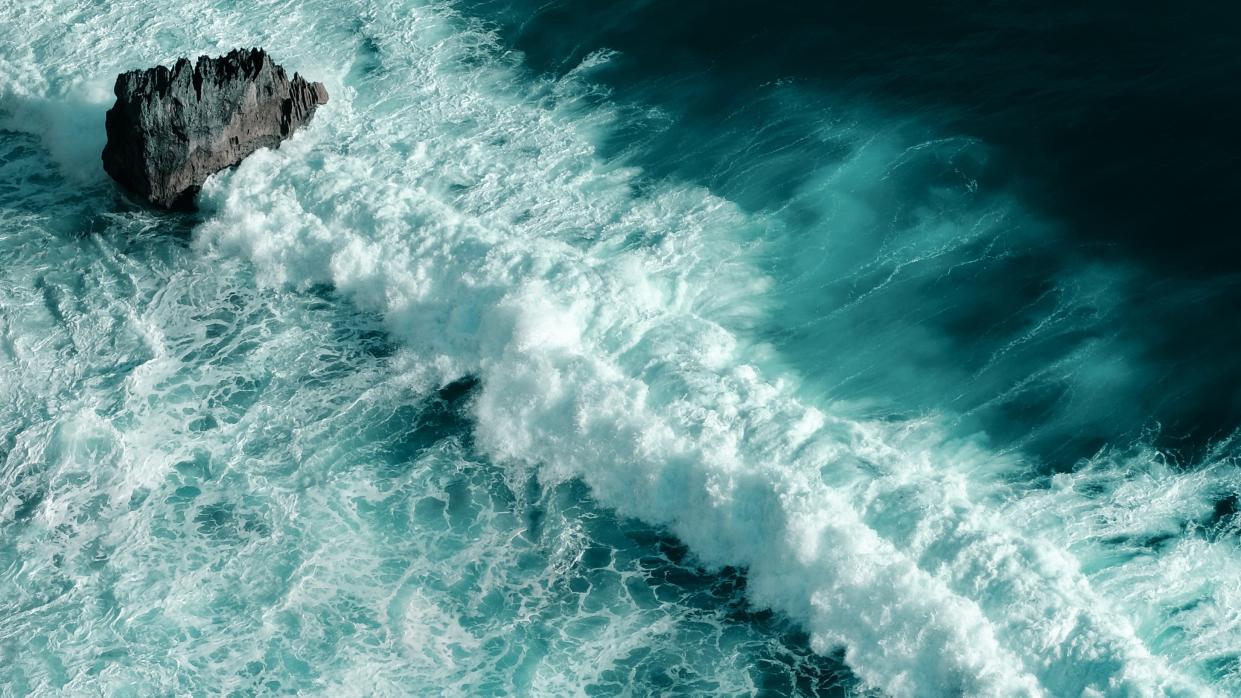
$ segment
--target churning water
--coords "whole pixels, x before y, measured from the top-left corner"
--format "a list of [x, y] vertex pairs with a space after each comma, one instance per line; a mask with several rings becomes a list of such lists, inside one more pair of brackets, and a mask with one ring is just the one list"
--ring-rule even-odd
[[[1241, 693], [1241, 478], [1232, 444], [1238, 369], [1229, 328], [1206, 334], [1195, 320], [1232, 305], [1237, 283], [1200, 230], [1182, 235], [1189, 252], [1173, 259], [1140, 235], [1136, 215], [1118, 217], [1135, 240], [1130, 256], [1081, 201], [1047, 195], [1048, 165], [1013, 139], [1018, 113], [969, 117], [948, 60], [963, 44], [929, 42], [894, 59], [896, 38], [844, 39], [877, 18], [764, 3], [765, 24], [748, 3], [623, 3], [604, 9], [562, 3], [171, 0], [0, 2], [0, 670], [5, 695], [946, 695], [1223, 695]], [[333, 98], [293, 140], [209, 181], [194, 217], [156, 213], [133, 204], [102, 175], [103, 118], [118, 71], [260, 45], [284, 65], [326, 83]], [[943, 105], [901, 83], [918, 74], [939, 76]], [[1064, 186], [1113, 207], [1105, 186], [1066, 176]], [[964, 12], [956, 21], [1004, 28], [1018, 21]], [[1054, 64], [1026, 79], [1034, 86], [1070, 80]], [[1050, 120], [1070, 112], [1061, 95], [1039, 94]], [[1023, 85], [976, 100], [1020, 104]], [[1005, 46], [984, 40], [969, 63], [985, 63]], [[1057, 20], [1074, 32], [1091, 24], [1081, 13]], [[1172, 79], [1135, 64], [1155, 90]], [[833, 66], [806, 64], [819, 47]]]

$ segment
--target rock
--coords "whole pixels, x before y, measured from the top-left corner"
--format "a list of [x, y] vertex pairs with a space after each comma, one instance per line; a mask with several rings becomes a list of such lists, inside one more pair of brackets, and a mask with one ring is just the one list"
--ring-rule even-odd
[[182, 57], [171, 69], [161, 66], [119, 74], [114, 89], [117, 102], [106, 114], [107, 143], [102, 154], [104, 169], [120, 184], [162, 208], [193, 209], [194, 197], [210, 174], [232, 167], [259, 148], [276, 147], [310, 119], [317, 107], [329, 100], [323, 83], [311, 83], [296, 74], [289, 81], [284, 70], [261, 49], [235, 50], [219, 58], [199, 57], [194, 64]]

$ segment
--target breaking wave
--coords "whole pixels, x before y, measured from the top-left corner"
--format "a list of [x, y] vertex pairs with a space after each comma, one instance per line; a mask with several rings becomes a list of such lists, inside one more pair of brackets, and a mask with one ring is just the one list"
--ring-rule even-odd
[[[959, 374], [924, 375], [895, 348], [935, 344], [916, 322], [874, 331], [866, 323], [915, 303], [920, 282], [1007, 260], [1015, 247], [1053, 232], [1007, 195], [976, 195], [988, 148], [967, 138], [924, 137], [855, 106], [849, 124], [824, 124], [846, 155], [807, 174], [793, 204], [764, 209], [600, 155], [598, 142], [628, 117], [590, 77], [613, 56], [598, 52], [560, 78], [531, 74], [488, 28], [445, 5], [302, 2], [222, 8], [216, 3], [117, 3], [62, 25], [61, 9], [6, 8], [0, 24], [32, 28], [0, 57], [6, 116], [6, 202], [37, 198], [38, 141], [88, 202], [51, 204], [60, 221], [10, 208], [2, 221], [7, 255], [4, 335], [6, 531], [10, 617], [0, 623], [12, 687], [86, 687], [113, 671], [106, 662], [75, 664], [65, 653], [105, 654], [147, 631], [188, 652], [200, 678], [179, 677], [175, 664], [133, 657], [131, 675], [169, 690], [208, 686], [230, 662], [237, 690], [304, 674], [318, 690], [456, 685], [464, 692], [566, 691], [585, 684], [617, 688], [650, 676], [604, 674], [644, 651], [693, 645], [678, 610], [701, 587], [793, 620], [816, 654], [841, 658], [853, 676], [832, 675], [827, 684], [894, 695], [1196, 695], [1238, 688], [1235, 505], [1239, 482], [1224, 445], [1198, 468], [1177, 468], [1140, 439], [1059, 474], [961, 424], [961, 415], [929, 394], [901, 415], [838, 388], [886, 359], [875, 347], [895, 347], [885, 380], [952, 387]], [[171, 220], [127, 209], [87, 216], [81, 209], [115, 195], [92, 174], [107, 77], [121, 69], [240, 45], [264, 45], [283, 63], [326, 82], [333, 98], [304, 132], [207, 183], [191, 247], [157, 240]], [[791, 630], [733, 609], [697, 638], [725, 658], [668, 660], [711, 667], [699, 691], [760, 691], [734, 657], [781, 646], [788, 672], [804, 677], [817, 660], [798, 654]], [[992, 360], [1023, 351], [1043, 325], [1085, 323], [1080, 307], [1101, 308], [1126, 271], [1118, 267], [1066, 271], [1041, 323], [997, 345]], [[83, 587], [119, 603], [87, 619], [101, 627], [33, 657], [13, 645], [55, 601], [53, 578], [67, 597]], [[643, 557], [667, 530], [690, 551], [660, 559], [684, 578], [664, 599]], [[357, 632], [350, 656], [330, 672], [327, 657], [278, 639], [307, 632], [318, 639]], [[921, 204], [871, 238], [892, 197], [913, 191]], [[529, 624], [528, 609], [557, 628], [551, 638], [503, 636]], [[569, 669], [574, 652], [610, 657], [593, 678]], [[536, 562], [537, 520], [559, 511]], [[139, 608], [118, 602], [143, 593], [168, 600]], [[65, 233], [98, 224], [99, 243]], [[61, 574], [64, 558], [97, 561]], [[809, 244], [806, 232], [827, 228], [827, 243]]]

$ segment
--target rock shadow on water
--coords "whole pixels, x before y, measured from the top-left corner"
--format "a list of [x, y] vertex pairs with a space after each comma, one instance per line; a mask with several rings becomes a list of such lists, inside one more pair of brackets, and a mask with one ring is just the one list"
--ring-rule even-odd
[[[77, 154], [66, 156], [49, 149], [47, 141], [50, 136], [0, 126], [0, 216], [39, 220], [43, 227], [67, 238], [79, 238], [105, 232], [114, 226], [119, 216], [127, 222], [124, 233], [113, 237], [120, 248], [143, 244], [142, 239], [154, 237], [179, 241], [184, 247], [190, 241], [194, 227], [202, 220], [204, 214], [189, 214], [154, 210], [109, 182], [98, 165], [96, 153], [92, 164], [100, 176], [81, 178], [72, 168]], [[23, 109], [15, 98], [8, 97], [0, 112], [23, 114]], [[91, 149], [95, 144], [88, 139], [61, 147]], [[0, 124], [6, 123], [4, 115], [0, 115]]]

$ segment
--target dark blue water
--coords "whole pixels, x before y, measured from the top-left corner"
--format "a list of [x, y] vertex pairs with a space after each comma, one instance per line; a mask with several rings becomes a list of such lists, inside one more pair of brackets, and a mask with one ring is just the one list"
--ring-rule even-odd
[[[466, 7], [493, 22], [532, 71], [563, 74], [596, 50], [615, 50], [619, 55], [590, 75], [632, 110], [604, 147], [608, 155], [641, 164], [651, 176], [693, 180], [752, 209], [804, 208], [796, 254], [810, 253], [833, 220], [798, 192], [815, 173], [849, 157], [860, 144], [842, 131], [858, 126], [899, 131], [909, 140], [954, 137], [980, 140], [987, 154], [904, 177], [876, 206], [905, 210], [935, 196], [936, 178], [967, 177], [978, 187], [950, 213], [981, 218], [992, 195], [1016, 195], [1025, 210], [1006, 235], [1020, 238], [989, 268], [923, 283], [912, 302], [927, 306], [914, 318], [935, 335], [934, 347], [915, 346], [895, 357], [920, 374], [919, 387], [890, 386], [877, 374], [830, 381], [833, 394], [883, 393], [904, 411], [961, 391], [936, 383], [934, 375], [975, 376], [994, 351], [1048, 317], [1047, 293], [1093, 294], [1071, 278], [1094, 265], [1122, 268], [1125, 278], [1111, 282], [1104, 298], [1070, 301], [1081, 322], [1069, 322], [1026, 356], [1006, 359], [1005, 377], [952, 397], [954, 409], [980, 412], [980, 425], [1003, 441], [1028, 439], [1032, 422], [1057, 422], [1030, 445], [1057, 461], [1072, 461], [1110, 443], [1155, 429], [1160, 446], [1191, 463], [1241, 421], [1241, 360], [1233, 349], [1240, 337], [1227, 318], [1241, 303], [1241, 238], [1234, 234], [1241, 216], [1236, 154], [1241, 150], [1241, 60], [1233, 45], [1241, 24], [1241, 11], [1226, 3], [1082, 3], [622, 2], [588, 10], [573, 2], [480, 1]], [[984, 404], [1042, 369], [1096, 343], [1092, 363], [1121, 362], [1125, 377], [1100, 388], [1071, 374], [1048, 378], [997, 407]], [[817, 313], [828, 314], [841, 304], [826, 293]], [[819, 336], [811, 338], [829, 355], [833, 344]], [[908, 391], [929, 387], [926, 399]], [[891, 372], [888, 360], [873, 372]]]

